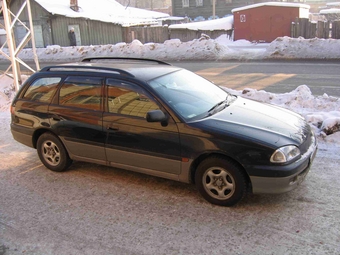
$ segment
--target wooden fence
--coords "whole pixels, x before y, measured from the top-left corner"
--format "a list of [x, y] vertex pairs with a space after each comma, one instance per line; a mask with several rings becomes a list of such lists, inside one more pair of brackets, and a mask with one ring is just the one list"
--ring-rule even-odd
[[123, 33], [123, 37], [127, 43], [131, 42], [135, 39], [137, 39], [143, 44], [151, 42], [156, 43], [162, 43], [167, 40], [172, 39], [179, 39], [183, 42], [185, 42], [200, 38], [202, 34], [207, 34], [210, 38], [215, 39], [221, 35], [226, 34], [231, 38], [232, 30], [217, 30], [211, 31], [201, 30], [177, 29], [171, 29], [167, 26], [160, 26], [158, 27], [128, 27], [124, 28]]
[[331, 22], [327, 21], [327, 22], [322, 21], [314, 22], [309, 21], [309, 19], [303, 18], [298, 18], [291, 26], [291, 37], [296, 38], [301, 37], [299, 36], [306, 38], [304, 39], [316, 38], [314, 37], [320, 38], [329, 39], [327, 38], [340, 39], [340, 22], [339, 20]]
[[123, 38], [125, 38], [125, 42], [129, 43], [136, 39], [137, 39], [142, 43], [144, 44], [149, 42], [158, 43], [162, 43], [170, 38], [169, 35], [168, 27], [166, 26], [161, 26], [157, 27], [129, 27], [123, 28]]

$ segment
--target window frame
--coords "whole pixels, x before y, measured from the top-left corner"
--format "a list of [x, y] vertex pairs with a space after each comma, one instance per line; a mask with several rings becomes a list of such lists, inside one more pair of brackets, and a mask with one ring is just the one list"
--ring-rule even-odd
[[[24, 100], [42, 103], [50, 103], [52, 102], [54, 97], [58, 90], [59, 86], [63, 80], [63, 76], [59, 75], [54, 75], [52, 76], [40, 76], [33, 80], [21, 94], [20, 98]], [[34, 97], [25, 97], [30, 90], [37, 82], [38, 81], [42, 80], [45, 79], [59, 79], [59, 81], [54, 83], [50, 83], [49, 85], [54, 85], [51, 95], [48, 99], [49, 100], [44, 101], [40, 100], [44, 95], [40, 97], [39, 98], [38, 100], [34, 100]], [[41, 85], [38, 87], [44, 86], [48, 86], [45, 84]]]
[[[104, 99], [103, 88], [104, 78], [99, 76], [79, 76], [75, 75], [73, 76], [67, 76], [60, 85], [58, 92], [57, 104], [62, 107], [68, 107], [82, 109], [92, 111], [102, 111], [103, 109], [103, 103]], [[94, 104], [98, 106], [96, 108], [92, 107], [82, 107], [81, 104], [61, 104], [61, 93], [64, 86], [72, 83], [81, 86], [88, 84], [92, 84], [93, 88], [98, 87], [99, 93], [100, 94], [96, 96], [99, 97], [99, 104]], [[78, 90], [78, 91], [68, 94], [69, 95], [75, 93], [79, 95], [79, 91], [86, 91], [84, 90]], [[91, 83], [90, 82], [91, 80], [97, 82]], [[93, 95], [87, 99], [90, 100]], [[82, 102], [86, 102], [85, 98]], [[73, 99], [68, 100], [69, 101]], [[87, 104], [82, 104], [85, 105]]]
[[202, 7], [204, 5], [203, 2], [205, 0], [196, 0], [196, 7]]
[[190, 0], [182, 0], [182, 6], [183, 8], [190, 7]]
[[123, 113], [119, 112], [114, 112], [110, 111], [110, 105], [109, 107], [110, 102], [109, 95], [109, 88], [110, 86], [122, 89], [125, 89], [130, 90], [139, 94], [142, 94], [148, 98], [150, 102], [151, 102], [157, 106], [157, 109], [162, 109], [162, 105], [145, 89], [142, 87], [132, 82], [128, 81], [126, 81], [114, 78], [107, 78], [105, 81], [105, 104], [104, 108], [106, 113], [111, 114], [116, 114], [129, 117], [136, 118], [145, 119], [146, 121], [146, 113], [144, 117], [136, 115]]

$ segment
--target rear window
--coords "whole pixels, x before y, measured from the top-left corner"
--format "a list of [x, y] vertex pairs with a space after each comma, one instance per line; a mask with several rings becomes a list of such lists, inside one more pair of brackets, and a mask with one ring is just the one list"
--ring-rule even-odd
[[44, 78], [40, 78], [34, 81], [29, 87], [25, 93], [23, 97], [25, 99], [34, 101], [39, 102], [50, 102], [54, 94], [61, 79], [60, 77], [46, 77]]

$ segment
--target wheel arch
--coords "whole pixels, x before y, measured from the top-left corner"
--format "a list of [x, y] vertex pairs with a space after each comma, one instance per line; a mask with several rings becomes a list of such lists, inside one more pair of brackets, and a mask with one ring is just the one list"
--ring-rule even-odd
[[190, 180], [194, 185], [195, 183], [195, 178], [196, 170], [199, 164], [206, 159], [212, 157], [219, 157], [225, 159], [226, 159], [232, 162], [236, 165], [238, 166], [238, 168], [242, 170], [247, 182], [248, 189], [252, 190], [251, 189], [251, 181], [249, 176], [247, 172], [244, 168], [238, 161], [231, 157], [227, 155], [221, 153], [215, 152], [211, 152], [209, 153], [205, 153], [196, 158], [192, 163], [190, 169]]
[[37, 149], [37, 142], [40, 136], [43, 134], [48, 132], [54, 134], [52, 135], [56, 135], [58, 137], [54, 132], [48, 129], [42, 128], [43, 129], [39, 129], [35, 131], [32, 137], [32, 143], [34, 148]]

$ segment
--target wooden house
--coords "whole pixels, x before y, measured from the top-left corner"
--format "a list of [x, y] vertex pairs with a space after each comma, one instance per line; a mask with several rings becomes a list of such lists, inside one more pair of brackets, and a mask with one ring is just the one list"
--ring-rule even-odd
[[[90, 45], [113, 44], [125, 41], [125, 27], [143, 25], [150, 25], [159, 24], [155, 16], [164, 17], [169, 15], [163, 13], [149, 12], [143, 10], [139, 11], [134, 8], [130, 10], [113, 1], [108, 2], [111, 4], [110, 9], [101, 6], [102, 0], [91, 1], [81, 1], [78, 7], [78, 1], [72, 0], [31, 0], [30, 2], [32, 13], [36, 46], [39, 47], [44, 47], [51, 45], [70, 46], [68, 35], [70, 28], [74, 28], [77, 42], [77, 46], [84, 45]], [[28, 16], [26, 12], [22, 12], [19, 18], [24, 24], [17, 23], [14, 29], [15, 33], [16, 41], [20, 41], [26, 35], [25, 24], [29, 24], [28, 20]], [[10, 4], [10, 8], [13, 13], [17, 13], [25, 0], [12, 0]], [[126, 14], [124, 12], [132, 13], [133, 16]]]
[[[172, 0], [172, 15], [175, 16], [188, 17], [193, 20], [198, 17], [202, 17], [205, 19], [207, 19], [213, 15], [213, 0]], [[249, 4], [249, 2], [254, 2], [249, 0], [215, 0], [215, 15], [220, 18], [227, 16], [232, 14], [231, 10], [238, 7], [244, 6]]]

